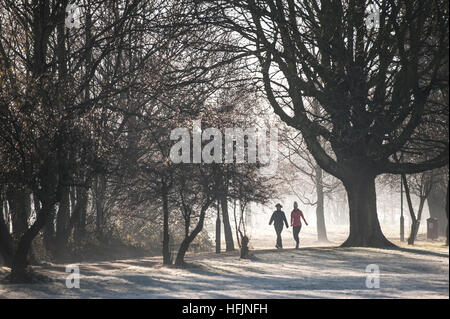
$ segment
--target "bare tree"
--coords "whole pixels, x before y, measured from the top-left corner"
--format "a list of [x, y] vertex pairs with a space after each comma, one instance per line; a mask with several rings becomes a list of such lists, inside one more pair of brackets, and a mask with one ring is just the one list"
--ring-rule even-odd
[[[411, 226], [410, 235], [408, 239], [408, 244], [413, 245], [417, 237], [417, 234], [420, 226], [422, 214], [425, 202], [429, 195], [434, 181], [433, 171], [425, 172], [411, 178], [409, 183], [405, 174], [401, 174], [402, 181], [405, 188], [405, 193], [406, 197], [411, 218]], [[419, 197], [419, 206], [417, 209], [417, 216], [416, 216], [411, 197], [411, 193], [413, 193]]]
[[[448, 4], [444, 1], [320, 1], [248, 1], [231, 1], [198, 1], [197, 16], [201, 22], [220, 25], [242, 39], [241, 48], [233, 48], [254, 55], [258, 61], [265, 93], [274, 111], [285, 123], [301, 132], [308, 149], [320, 167], [343, 182], [348, 195], [350, 222], [350, 234], [342, 246], [386, 247], [394, 245], [382, 234], [377, 215], [375, 181], [376, 176], [386, 173], [417, 173], [446, 165], [448, 161], [448, 106], [431, 103], [431, 93], [448, 86], [447, 78], [442, 70], [448, 63]], [[396, 163], [391, 156], [403, 149], [413, 140], [425, 139], [417, 133], [420, 126], [431, 118], [438, 119], [434, 122], [436, 130], [441, 132], [438, 138], [429, 139], [426, 148], [434, 150], [434, 155], [425, 161]], [[369, 4], [375, 5], [379, 12], [379, 23], [370, 25], [366, 8]], [[311, 99], [318, 101], [321, 109], [320, 115], [314, 113], [310, 104]], [[331, 153], [326, 151], [321, 141], [330, 146]]]
[[[14, 180], [7, 178], [15, 186], [30, 190], [33, 194], [36, 218], [19, 239], [13, 256], [11, 278], [15, 282], [29, 281], [30, 277], [26, 270], [30, 247], [33, 240], [44, 227], [48, 227], [48, 242], [64, 243], [70, 223], [68, 209], [70, 198], [70, 187], [89, 188], [89, 181], [104, 170], [107, 155], [118, 136], [122, 135], [125, 122], [119, 98], [126, 91], [132, 92], [138, 87], [147, 92], [139, 74], [150, 58], [165, 42], [149, 40], [151, 33], [161, 29], [165, 11], [160, 9], [159, 1], [128, 1], [108, 4], [103, 1], [85, 1], [79, 4], [81, 11], [87, 15], [80, 29], [65, 28], [66, 1], [1, 1], [0, 75], [1, 79], [0, 138], [2, 146], [3, 176], [15, 176]], [[121, 63], [121, 57], [125, 51], [135, 51], [135, 59], [129, 64]], [[142, 40], [131, 45], [125, 40], [131, 37]], [[53, 224], [48, 223], [56, 218], [58, 226], [53, 234]], [[79, 209], [73, 212], [79, 212], [87, 205], [80, 203]], [[73, 224], [80, 224], [78, 217], [73, 219]], [[134, 81], [129, 81], [130, 74], [134, 74]], [[83, 203], [86, 196], [79, 196]]]

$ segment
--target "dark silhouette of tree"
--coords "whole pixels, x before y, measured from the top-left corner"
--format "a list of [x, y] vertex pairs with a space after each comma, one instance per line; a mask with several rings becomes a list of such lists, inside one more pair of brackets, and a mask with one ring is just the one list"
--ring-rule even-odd
[[[448, 161], [448, 106], [432, 102], [432, 94], [449, 85], [442, 69], [448, 64], [448, 4], [444, 1], [319, 1], [252, 1], [195, 1], [198, 5], [196, 14], [199, 21], [221, 26], [241, 39], [241, 46], [228, 49], [253, 55], [258, 61], [265, 93], [274, 111], [285, 123], [301, 132], [308, 149], [320, 167], [343, 182], [348, 195], [350, 222], [350, 234], [343, 246], [383, 247], [392, 245], [382, 233], [377, 216], [375, 185], [376, 176], [386, 173], [417, 173], [446, 165]], [[419, 148], [433, 149], [433, 156], [422, 162], [395, 162], [391, 156], [407, 148], [413, 141], [424, 141]], [[441, 132], [437, 138], [427, 139], [418, 134], [420, 126], [429, 121], [434, 121], [436, 130]], [[379, 13], [379, 22], [368, 24], [369, 13], [366, 9], [369, 4], [375, 5]], [[319, 101], [321, 113], [313, 112], [311, 100]], [[330, 146], [330, 153], [322, 145], [321, 141]]]
[[[143, 80], [142, 73], [151, 57], [155, 56], [177, 32], [170, 32], [165, 23], [168, 11], [157, 1], [128, 1], [121, 3], [109, 3], [105, 1], [85, 1], [78, 3], [82, 15], [80, 29], [65, 27], [67, 1], [42, 1], [30, 3], [26, 1], [2, 1], [0, 8], [1, 13], [0, 66], [1, 103], [0, 114], [0, 139], [2, 147], [2, 179], [7, 187], [12, 186], [33, 194], [33, 201], [36, 218], [32, 224], [27, 226], [15, 245], [11, 265], [11, 280], [15, 282], [29, 281], [30, 277], [26, 270], [31, 243], [43, 228], [48, 249], [57, 255], [63, 250], [73, 228], [79, 236], [82, 231], [87, 203], [86, 190], [90, 188], [94, 179], [99, 182], [107, 169], [109, 157], [119, 136], [123, 134], [130, 110], [123, 107], [124, 94], [139, 92], [143, 95], [149, 93], [152, 82]], [[97, 187], [98, 232], [101, 232], [104, 216], [102, 212], [101, 194], [103, 187]], [[135, 107], [140, 106], [146, 99], [141, 98]], [[71, 200], [74, 204], [71, 215], [69, 208]], [[134, 59], [125, 61], [124, 56], [131, 57], [130, 51]], [[9, 244], [1, 249], [8, 249]]]

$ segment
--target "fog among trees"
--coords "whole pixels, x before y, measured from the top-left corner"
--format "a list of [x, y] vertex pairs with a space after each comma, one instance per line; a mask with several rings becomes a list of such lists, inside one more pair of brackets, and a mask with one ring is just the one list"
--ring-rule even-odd
[[[188, 268], [187, 258], [203, 253], [232, 254], [247, 260], [260, 250], [274, 248], [276, 234], [268, 223], [277, 203], [281, 203], [290, 227], [294, 200], [309, 223], [300, 227], [300, 246], [353, 247], [394, 249], [426, 245], [427, 218], [436, 218], [438, 243], [448, 245], [449, 134], [448, 51], [448, 1], [261, 0], [233, 1], [184, 0], [176, 1], [152, 0], [126, 1], [81, 0], [71, 3], [66, 0], [0, 1], [0, 263], [7, 269], [6, 282], [27, 283], [36, 281], [35, 267], [46, 263], [63, 264], [153, 256], [159, 256], [164, 267]], [[291, 227], [283, 232], [285, 247], [292, 246]], [[188, 162], [173, 160], [187, 155]], [[230, 129], [241, 136], [230, 137]]]

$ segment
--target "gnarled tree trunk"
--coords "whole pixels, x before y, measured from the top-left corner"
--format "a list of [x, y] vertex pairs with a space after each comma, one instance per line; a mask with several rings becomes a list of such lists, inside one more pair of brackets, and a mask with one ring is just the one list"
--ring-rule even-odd
[[375, 182], [375, 175], [368, 173], [356, 174], [344, 182], [348, 197], [350, 224], [350, 233], [348, 238], [342, 245], [342, 247], [394, 247], [396, 246], [386, 239], [381, 230], [377, 214]]
[[207, 208], [208, 210], [209, 204], [205, 205], [201, 208], [201, 210], [199, 220], [196, 226], [190, 234], [184, 238], [179, 248], [175, 262], [176, 267], [177, 266], [183, 266], [185, 265], [184, 258], [188, 250], [190, 245], [196, 237], [202, 230], [203, 228], [206, 212]]
[[27, 257], [33, 240], [46, 223], [49, 217], [54, 210], [54, 203], [49, 202], [45, 202], [37, 213], [37, 217], [35, 221], [19, 240], [18, 244], [12, 263], [10, 280], [14, 283], [26, 283], [30, 281], [29, 275], [26, 270], [28, 265], [28, 259]]

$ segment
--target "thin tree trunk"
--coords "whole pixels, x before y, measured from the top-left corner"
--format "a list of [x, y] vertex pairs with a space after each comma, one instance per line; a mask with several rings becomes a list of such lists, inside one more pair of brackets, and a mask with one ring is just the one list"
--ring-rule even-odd
[[169, 218], [168, 197], [168, 192], [166, 187], [163, 187], [162, 193], [163, 213], [163, 246], [162, 250], [163, 258], [163, 264], [165, 265], [169, 265], [173, 262], [172, 261], [169, 243], [170, 242], [169, 231], [169, 221], [168, 223]]
[[95, 196], [96, 218], [96, 235], [100, 242], [104, 242], [105, 238], [104, 228], [105, 224], [105, 204], [106, 182], [106, 176], [102, 174], [97, 177], [95, 192]]
[[73, 215], [73, 213], [77, 204], [77, 199], [76, 188], [77, 187], [74, 186], [70, 187], [70, 207], [71, 215]]
[[375, 179], [374, 175], [361, 173], [348, 179], [344, 183], [348, 197], [350, 224], [350, 233], [348, 238], [342, 245], [342, 247], [394, 247], [396, 246], [386, 239], [381, 230], [377, 214], [376, 202]]
[[[46, 217], [46, 222], [43, 228], [43, 240], [44, 246], [47, 252], [49, 252], [52, 256], [54, 255], [55, 247], [55, 226], [56, 208], [54, 205], [49, 212], [47, 218]], [[42, 206], [42, 203], [38, 204]]]
[[426, 199], [425, 197], [421, 197], [418, 211], [418, 215], [415, 221], [412, 223], [411, 228], [411, 234], [409, 239], [408, 240], [408, 244], [413, 245], [414, 245], [414, 243], [417, 238], [418, 233], [420, 226], [422, 215], [424, 204]]
[[324, 211], [324, 198], [323, 175], [323, 170], [317, 164], [316, 169], [316, 175], [315, 173], [316, 181], [317, 204], [316, 209], [317, 230], [318, 242], [328, 242], [325, 220]]
[[6, 223], [9, 234], [13, 233], [12, 232], [11, 225], [11, 219], [10, 212], [7, 200], [6, 201], [6, 197], [3, 203], [3, 207], [5, 219], [5, 223]]
[[234, 251], [235, 248], [233, 238], [231, 226], [229, 218], [228, 209], [228, 191], [227, 186], [225, 186], [221, 197], [222, 217], [224, 228], [225, 239], [226, 245], [226, 251]]
[[221, 251], [221, 228], [220, 209], [220, 205], [218, 200], [217, 202], [217, 208], [216, 227], [216, 237], [215, 241], [216, 245], [216, 253], [218, 253], [218, 255]]
[[435, 184], [432, 188], [430, 193], [427, 199], [428, 208], [429, 208], [430, 217], [438, 219], [438, 235], [443, 237], [446, 233], [446, 227], [448, 219], [447, 220], [446, 205], [447, 200], [445, 196], [445, 192], [439, 187]]
[[9, 231], [6, 219], [4, 216], [3, 201], [0, 193], [0, 254], [3, 259], [4, 263], [7, 267], [11, 267], [14, 252], [14, 248], [13, 239]]
[[234, 198], [233, 203], [233, 211], [235, 227], [236, 239], [237, 239], [238, 247], [241, 247], [239, 232], [238, 221], [237, 223], [236, 208], [236, 201]]
[[449, 243], [449, 183], [448, 181], [447, 188], [446, 209], [447, 221], [446, 238], [446, 244], [448, 247]]
[[56, 260], [60, 260], [63, 256], [67, 246], [68, 235], [67, 232], [71, 230], [69, 229], [70, 209], [70, 187], [67, 186], [63, 188], [62, 195], [57, 214], [56, 221], [55, 247], [54, 256]]
[[411, 224], [410, 235], [408, 239], [408, 244], [413, 246], [420, 226], [420, 222], [422, 214], [423, 208], [426, 198], [426, 196], [421, 196], [420, 198], [420, 202], [418, 211], [418, 215], [416, 218], [412, 202], [410, 190], [405, 174], [401, 174], [401, 176], [403, 183], [406, 197], [411, 218]]
[[204, 205], [201, 210], [199, 220], [196, 226], [193, 230], [191, 234], [188, 235], [190, 236], [185, 237], [179, 248], [175, 262], [175, 265], [180, 267], [185, 265], [185, 263], [184, 259], [190, 245], [203, 228], [206, 211], [208, 209], [209, 205]]
[[[81, 241], [85, 238], [86, 232], [86, 220], [88, 207], [89, 197], [89, 189], [93, 186], [90, 180], [87, 188], [81, 187], [76, 187], [76, 191], [77, 203], [78, 209], [75, 209], [73, 213], [77, 215], [74, 218], [74, 239], [77, 243]], [[85, 11], [85, 21], [84, 26], [85, 36], [84, 41], [88, 44], [92, 39], [92, 33], [91, 29], [92, 25], [92, 15], [91, 11], [92, 9], [90, 4], [88, 1]], [[86, 73], [89, 73], [92, 67], [92, 48], [93, 47], [89, 46], [86, 51]], [[90, 93], [91, 87], [88, 83], [84, 90], [84, 100], [86, 101], [90, 100]]]
[[84, 239], [86, 231], [86, 217], [88, 206], [89, 192], [89, 188], [80, 187], [76, 187], [76, 205], [74, 209], [72, 219], [73, 217], [74, 229], [74, 239], [77, 243]]

